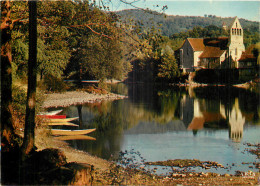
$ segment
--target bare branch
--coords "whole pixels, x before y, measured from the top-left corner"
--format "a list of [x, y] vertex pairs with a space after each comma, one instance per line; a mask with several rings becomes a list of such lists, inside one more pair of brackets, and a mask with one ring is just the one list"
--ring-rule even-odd
[[162, 13], [154, 12], [152, 10], [148, 9], [141, 8], [137, 6], [136, 6], [133, 4], [137, 2], [140, 0], [135, 0], [131, 2], [127, 2], [126, 0], [120, 0], [121, 2], [131, 6], [137, 9], [142, 10], [145, 12], [156, 15], [162, 15]]
[[69, 27], [75, 27], [76, 28], [81, 27], [79, 28], [85, 27], [89, 28], [92, 32], [98, 35], [102, 35], [100, 36], [108, 38], [110, 39], [114, 39], [113, 38], [109, 36], [102, 33], [100, 33], [96, 31], [92, 28], [91, 29], [90, 25], [101, 25], [105, 26], [105, 24], [93, 23], [88, 23], [90, 24], [80, 25], [72, 25]]

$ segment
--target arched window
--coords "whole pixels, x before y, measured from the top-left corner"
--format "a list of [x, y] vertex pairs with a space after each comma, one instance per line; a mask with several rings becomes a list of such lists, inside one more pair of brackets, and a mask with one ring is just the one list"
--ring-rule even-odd
[[237, 27], [237, 21], [236, 23], [236, 29]]
[[235, 55], [237, 55], [237, 48], [235, 48]]

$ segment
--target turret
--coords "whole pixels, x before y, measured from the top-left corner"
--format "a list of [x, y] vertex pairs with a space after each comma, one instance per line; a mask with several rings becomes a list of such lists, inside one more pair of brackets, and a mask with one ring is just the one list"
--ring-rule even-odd
[[[230, 32], [228, 48], [229, 46], [229, 55], [231, 55], [233, 60], [236, 62], [240, 59], [241, 56], [243, 51], [245, 51], [245, 47], [243, 41], [243, 29], [240, 23], [238, 18], [236, 16], [230, 27]], [[237, 68], [237, 63], [236, 66]]]

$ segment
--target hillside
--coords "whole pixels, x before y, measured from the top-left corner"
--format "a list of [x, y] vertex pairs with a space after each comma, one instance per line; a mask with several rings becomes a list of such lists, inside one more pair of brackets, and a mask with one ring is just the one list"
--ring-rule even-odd
[[[191, 29], [195, 26], [199, 26], [204, 27], [211, 25], [215, 25], [216, 26], [221, 27], [224, 22], [225, 22], [227, 26], [229, 26], [233, 20], [233, 17], [225, 18], [213, 16], [202, 17], [190, 16], [180, 16], [161, 14], [151, 11], [151, 13], [146, 12], [142, 10], [133, 9], [129, 10], [126, 10], [114, 12], [120, 16], [122, 21], [133, 21], [138, 22], [138, 23], [146, 28], [148, 27], [161, 25], [160, 29], [161, 29], [163, 35], [167, 36], [171, 36], [172, 34], [177, 33]], [[258, 32], [259, 30], [259, 22], [255, 22], [243, 19], [239, 19], [240, 22], [243, 28], [245, 28], [250, 32]]]

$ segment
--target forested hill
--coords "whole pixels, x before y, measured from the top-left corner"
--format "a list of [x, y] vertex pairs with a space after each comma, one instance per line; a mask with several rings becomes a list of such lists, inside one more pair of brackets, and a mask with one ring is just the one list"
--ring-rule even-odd
[[[133, 9], [129, 10], [126, 10], [114, 12], [120, 16], [122, 21], [130, 21], [130, 20], [138, 22], [145, 27], [148, 27], [161, 25], [160, 30], [161, 28], [162, 34], [162, 35], [169, 36], [170, 36], [175, 33], [179, 33], [180, 32], [189, 30], [196, 26], [207, 27], [205, 26], [214, 25], [220, 27], [221, 27], [224, 22], [226, 23], [227, 27], [230, 25], [234, 18], [232, 17], [227, 18], [217, 17], [213, 15], [205, 15], [204, 17], [192, 16], [180, 16], [161, 14], [152, 11], [148, 13], [142, 10]], [[241, 24], [243, 28], [250, 32], [258, 32], [259, 30], [259, 22], [255, 22], [243, 19], [239, 19]]]

